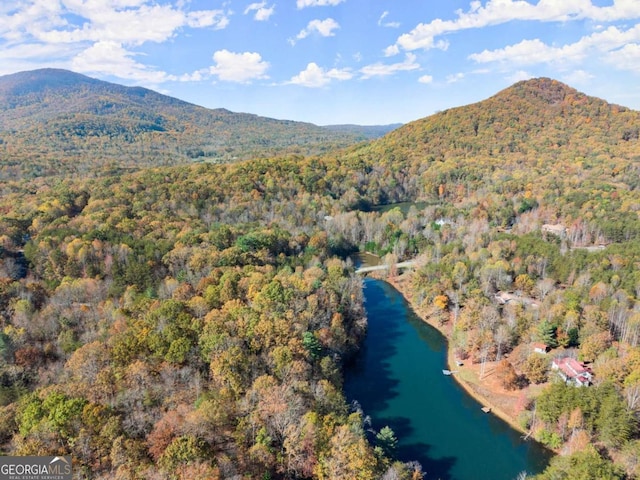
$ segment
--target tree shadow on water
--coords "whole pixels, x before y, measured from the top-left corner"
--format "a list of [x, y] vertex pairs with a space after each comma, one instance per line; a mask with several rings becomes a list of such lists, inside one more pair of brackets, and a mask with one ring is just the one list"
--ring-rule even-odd
[[[398, 351], [399, 338], [402, 334], [397, 312], [388, 309], [383, 302], [368, 301], [366, 306], [369, 319], [367, 337], [360, 350], [345, 366], [345, 393], [349, 401], [356, 400], [362, 407], [367, 415], [375, 416], [389, 407], [389, 401], [398, 395], [397, 389], [399, 382], [395, 377], [391, 369], [392, 360]], [[369, 286], [368, 298], [384, 296], [381, 288], [377, 285]]]
[[415, 461], [419, 462], [422, 466], [425, 480], [454, 480], [451, 471], [457, 459], [454, 457], [443, 457], [435, 459], [429, 455], [433, 447], [427, 443], [421, 442], [408, 443], [404, 439], [409, 438], [413, 431], [411, 424], [409, 419], [404, 417], [388, 417], [376, 421], [377, 429], [388, 426], [393, 430], [399, 440], [395, 455], [396, 459], [404, 462]]
[[372, 430], [369, 435], [372, 445], [376, 443], [375, 434], [387, 424], [394, 432], [399, 440], [395, 458], [404, 462], [417, 461], [422, 465], [426, 480], [455, 480], [451, 472], [456, 461], [455, 457], [430, 458], [429, 453], [433, 453], [433, 446], [420, 441], [411, 443], [408, 441], [414, 433], [410, 418], [396, 415], [398, 413], [412, 415], [408, 412], [390, 412], [394, 407], [391, 402], [399, 395], [399, 385], [398, 372], [392, 368], [399, 352], [406, 345], [406, 334], [415, 337], [415, 331], [407, 332], [407, 306], [401, 296], [391, 287], [385, 284], [367, 281], [365, 295], [366, 299], [365, 306], [369, 320], [367, 336], [359, 353], [346, 365], [344, 391], [349, 402], [356, 400], [362, 408], [364, 415], [372, 417]]

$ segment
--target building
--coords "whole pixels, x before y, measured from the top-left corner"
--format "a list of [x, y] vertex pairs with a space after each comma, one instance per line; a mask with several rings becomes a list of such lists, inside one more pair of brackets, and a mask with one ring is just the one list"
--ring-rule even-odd
[[548, 347], [546, 344], [542, 343], [533, 343], [532, 345], [534, 353], [546, 354], [548, 351]]
[[563, 358], [555, 359], [552, 363], [552, 369], [558, 372], [561, 378], [567, 383], [579, 386], [589, 386], [593, 377], [593, 373], [590, 368], [587, 367], [582, 363], [570, 357], [565, 357]]

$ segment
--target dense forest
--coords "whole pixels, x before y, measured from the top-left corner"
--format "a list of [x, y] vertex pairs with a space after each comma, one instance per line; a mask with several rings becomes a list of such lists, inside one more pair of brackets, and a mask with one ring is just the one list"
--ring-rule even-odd
[[[540, 478], [637, 478], [640, 473], [640, 433], [637, 422], [640, 405], [640, 221], [638, 217], [639, 113], [583, 95], [553, 80], [539, 79], [518, 84], [477, 105], [453, 109], [397, 129], [380, 140], [320, 155], [264, 157], [227, 165], [197, 164], [74, 178], [47, 177], [5, 185], [0, 200], [0, 376], [0, 440], [4, 452], [20, 454], [71, 454], [86, 478], [210, 478], [429, 479], [428, 469], [392, 458], [396, 439], [392, 430], [367, 431], [364, 412], [346, 402], [341, 389], [343, 361], [356, 352], [367, 327], [360, 282], [346, 256], [361, 249], [383, 256], [389, 264], [416, 256], [421, 264], [411, 275], [411, 300], [451, 329], [451, 349], [473, 363], [500, 362], [504, 387], [524, 392], [518, 420], [533, 437], [560, 453]], [[580, 389], [560, 383], [550, 368], [551, 359], [567, 355], [590, 364], [594, 385]], [[532, 342], [544, 342], [552, 351], [544, 357], [527, 349]], [[506, 292], [515, 300], [502, 305], [496, 299]], [[412, 202], [408, 208], [391, 208], [395, 202]]]
[[127, 87], [98, 80], [65, 70], [43, 69], [0, 77], [0, 180], [12, 180], [16, 178], [74, 174], [83, 176], [128, 171], [146, 167], [202, 162], [220, 163], [256, 157], [268, 157], [285, 152], [299, 154], [319, 153], [380, 135], [387, 130], [324, 128], [307, 123], [272, 119], [250, 114], [231, 112], [225, 109], [207, 109], [139, 87]]

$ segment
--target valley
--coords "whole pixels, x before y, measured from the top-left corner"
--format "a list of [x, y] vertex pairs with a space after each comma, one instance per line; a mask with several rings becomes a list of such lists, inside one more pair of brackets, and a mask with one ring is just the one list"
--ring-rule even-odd
[[[528, 436], [557, 454], [532, 478], [636, 478], [640, 461], [640, 336], [640, 220], [638, 216], [640, 167], [639, 112], [585, 95], [556, 80], [541, 78], [518, 82], [481, 103], [450, 109], [393, 129], [380, 138], [366, 140], [347, 127], [331, 132], [314, 126], [204, 109], [148, 91], [132, 90], [56, 71], [54, 83], [38, 72], [0, 79], [0, 164], [4, 181], [0, 203], [0, 375], [0, 441], [4, 452], [21, 455], [70, 455], [90, 478], [373, 478], [431, 479], [430, 470], [447, 479], [448, 467], [432, 468], [422, 453], [423, 466], [397, 455], [396, 436], [411, 435], [410, 426], [390, 432], [367, 424], [368, 410], [354, 409], [345, 396], [344, 366], [359, 355], [368, 331], [362, 281], [349, 257], [357, 252], [374, 254], [390, 269], [381, 275], [397, 282], [398, 263], [418, 259], [410, 271], [402, 275], [402, 291], [419, 313], [447, 333], [450, 353], [469, 367], [494, 366], [492, 381], [518, 398], [513, 420]], [[586, 363], [594, 374], [589, 387], [567, 386], [551, 368], [552, 360], [567, 357]], [[195, 161], [186, 151], [201, 148], [209, 161]], [[149, 117], [147, 107], [161, 108], [161, 116]]]

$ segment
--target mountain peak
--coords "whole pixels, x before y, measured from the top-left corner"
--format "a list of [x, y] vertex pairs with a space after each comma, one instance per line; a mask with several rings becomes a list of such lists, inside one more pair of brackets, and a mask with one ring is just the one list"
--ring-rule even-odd
[[0, 94], [24, 95], [25, 94], [36, 93], [46, 89], [63, 88], [73, 87], [82, 84], [93, 85], [97, 85], [104, 82], [73, 72], [67, 70], [50, 68], [46, 68], [29, 71], [20, 72], [3, 76], [0, 76]]
[[561, 82], [554, 79], [544, 77], [540, 77], [518, 82], [510, 87], [497, 94], [496, 97], [508, 95], [516, 95], [524, 99], [534, 99], [551, 105], [555, 105], [564, 102], [567, 97], [586, 96], [575, 89]]
[[619, 155], [637, 155], [640, 113], [585, 94], [561, 82], [548, 78], [536, 78], [517, 83], [478, 103], [449, 109], [411, 123], [392, 132], [368, 148], [372, 152], [394, 152], [393, 158], [422, 158], [426, 161], [454, 159], [484, 159], [502, 164], [509, 159], [516, 161], [545, 159], [572, 160], [578, 157], [590, 158], [601, 153], [607, 155], [614, 150]]

